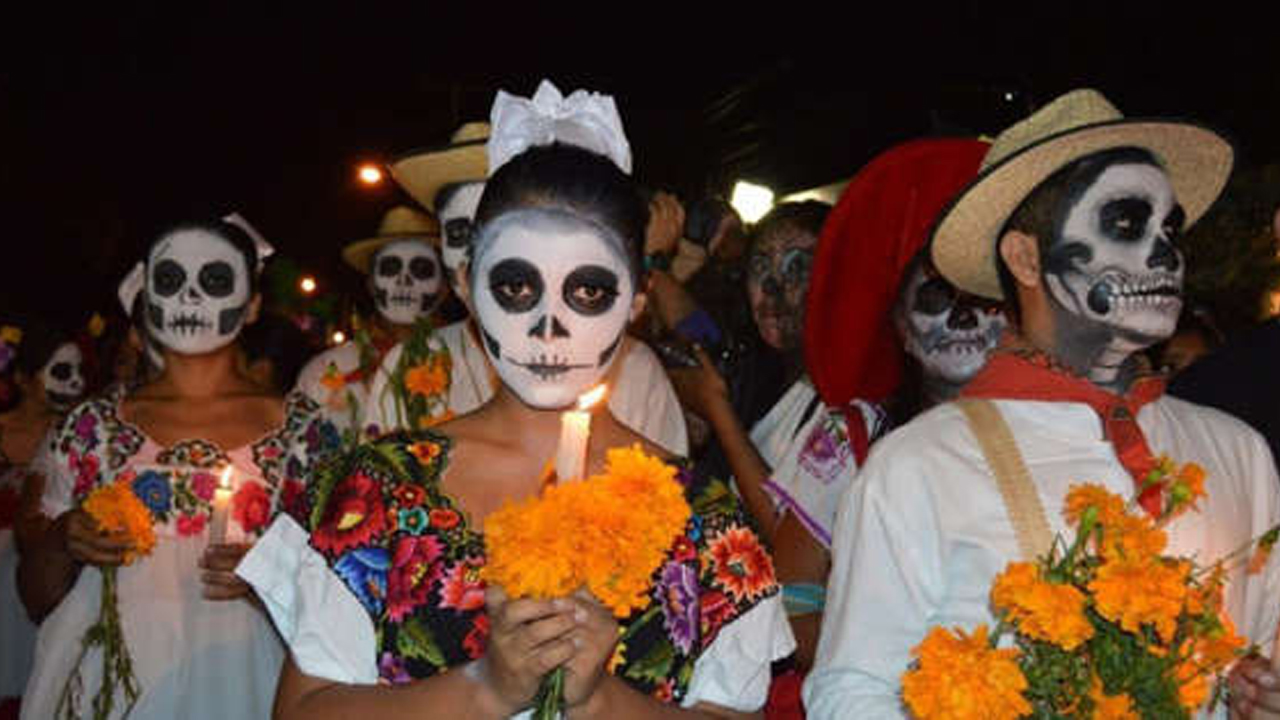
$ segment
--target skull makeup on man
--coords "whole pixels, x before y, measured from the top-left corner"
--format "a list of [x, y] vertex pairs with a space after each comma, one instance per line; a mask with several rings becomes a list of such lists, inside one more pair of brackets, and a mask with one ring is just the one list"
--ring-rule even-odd
[[940, 275], [928, 261], [927, 254], [921, 250], [905, 270], [893, 316], [906, 353], [919, 364], [924, 400], [930, 404], [953, 398], [962, 387], [981, 370], [1008, 322], [999, 303], [962, 292]]
[[86, 388], [83, 358], [80, 348], [75, 342], [66, 342], [60, 345], [40, 371], [40, 377], [49, 406], [58, 412], [65, 412], [81, 399]]
[[1118, 148], [1086, 156], [1064, 167], [1039, 186], [1010, 218], [1008, 227], [1038, 238], [1042, 276], [1054, 311], [1055, 327], [1067, 364], [1102, 385], [1116, 382], [1133, 353], [1169, 337], [1175, 329], [1182, 305], [1183, 263], [1178, 245], [1186, 215], [1177, 201], [1168, 175], [1151, 153], [1135, 148]]
[[372, 257], [369, 278], [369, 285], [379, 314], [393, 325], [412, 325], [417, 319], [429, 316], [442, 299], [442, 276], [434, 247], [424, 239], [408, 238], [388, 243]]
[[254, 277], [250, 270], [256, 266], [256, 254], [252, 239], [237, 226], [220, 221], [180, 226], [167, 232], [154, 242], [147, 257], [145, 285], [148, 327], [153, 339], [165, 348], [179, 354], [194, 355], [216, 351], [231, 343], [247, 320], [255, 296]]

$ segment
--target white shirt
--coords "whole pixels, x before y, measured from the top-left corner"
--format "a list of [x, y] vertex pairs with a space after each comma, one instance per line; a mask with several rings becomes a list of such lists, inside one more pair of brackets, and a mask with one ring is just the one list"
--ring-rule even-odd
[[[681, 407], [668, 378], [656, 356], [648, 346], [634, 338], [628, 338], [627, 349], [608, 400], [609, 406], [619, 421], [675, 455], [683, 456], [688, 453], [687, 431]], [[350, 373], [359, 367], [359, 348], [353, 341], [325, 351], [309, 361], [300, 374], [297, 388], [325, 408], [329, 418], [339, 429], [363, 431], [373, 426], [383, 433], [400, 427], [394, 396], [388, 388], [402, 351], [399, 343], [388, 352], [368, 385], [354, 382], [336, 390], [324, 386], [322, 380], [331, 362], [339, 373]], [[452, 365], [448, 409], [456, 415], [472, 412], [489, 400], [497, 390], [487, 357], [464, 321], [436, 328], [433, 335], [449, 349]]]
[[[779, 513], [791, 512], [816, 540], [830, 549], [832, 531], [840, 497], [853, 481], [858, 469], [844, 414], [824, 405], [808, 378], [799, 379], [752, 429], [750, 435], [753, 444], [771, 470], [771, 476], [763, 488], [770, 494]], [[880, 433], [886, 416], [874, 406], [855, 400], [852, 404], [861, 415], [868, 437], [874, 438]]]
[[[910, 651], [934, 625], [972, 628], [980, 623], [995, 624], [989, 609], [989, 585], [1008, 562], [1020, 558], [1016, 537], [992, 475], [965, 418], [957, 407], [949, 403], [929, 411], [876, 444], [852, 489], [843, 497], [837, 519], [825, 617], [815, 665], [804, 686], [804, 701], [811, 719], [904, 717], [899, 680], [910, 662]], [[1205, 469], [1207, 494], [1199, 510], [1177, 518], [1168, 526], [1169, 554], [1194, 556], [1205, 565], [1231, 552], [1280, 521], [1280, 484], [1268, 446], [1254, 430], [1224, 413], [1166, 396], [1143, 407], [1137, 418], [1153, 454], [1167, 454], [1176, 463], [1196, 462]], [[1066, 534], [1061, 510], [1069, 487], [1084, 482], [1098, 483], [1126, 498], [1133, 496], [1134, 482], [1119, 462], [1095, 412], [1086, 404], [1059, 402], [997, 401], [1032, 477], [1053, 532]], [[1270, 656], [1280, 610], [1280, 563], [1275, 556], [1261, 574], [1249, 576], [1241, 566], [1228, 574], [1225, 608], [1239, 631]]]

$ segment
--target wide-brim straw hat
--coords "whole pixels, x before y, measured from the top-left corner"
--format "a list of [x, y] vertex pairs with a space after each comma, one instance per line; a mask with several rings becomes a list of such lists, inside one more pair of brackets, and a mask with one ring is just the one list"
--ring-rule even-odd
[[425, 208], [434, 212], [434, 205], [437, 194], [445, 186], [455, 183], [484, 181], [487, 176], [488, 159], [486, 149], [491, 126], [483, 121], [464, 124], [452, 134], [450, 144], [406, 153], [391, 161], [390, 172], [394, 180], [413, 198]]
[[1000, 134], [984, 158], [978, 175], [940, 216], [931, 237], [931, 253], [936, 268], [953, 284], [970, 293], [992, 299], [1003, 299], [996, 261], [998, 237], [1011, 215], [1034, 188], [1061, 168], [1082, 157], [1107, 149], [1132, 147], [1148, 150], [1161, 162], [1170, 179], [1176, 198], [1185, 211], [1188, 226], [1202, 216], [1219, 196], [1227, 181], [1235, 159], [1232, 144], [1213, 130], [1191, 120], [1153, 118], [1126, 118], [1096, 90], [1082, 89], [1065, 94]]
[[421, 238], [435, 246], [439, 245], [440, 236], [438, 223], [434, 217], [421, 211], [405, 206], [397, 206], [388, 211], [384, 216], [380, 224], [377, 236], [353, 242], [342, 249], [342, 256], [345, 262], [359, 272], [367, 274], [370, 270], [370, 262], [375, 253], [389, 243], [408, 238]]

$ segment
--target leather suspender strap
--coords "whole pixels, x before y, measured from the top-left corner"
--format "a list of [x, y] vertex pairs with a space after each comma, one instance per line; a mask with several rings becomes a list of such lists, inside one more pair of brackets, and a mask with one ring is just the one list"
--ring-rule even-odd
[[995, 404], [988, 400], [966, 399], [957, 402], [968, 422], [992, 471], [1017, 537], [1018, 544], [1024, 560], [1033, 561], [1050, 550], [1053, 540], [1042, 504], [1009, 427]]

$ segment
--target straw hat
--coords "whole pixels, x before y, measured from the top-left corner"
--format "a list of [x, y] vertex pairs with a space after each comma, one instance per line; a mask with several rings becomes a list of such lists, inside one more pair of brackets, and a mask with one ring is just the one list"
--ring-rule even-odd
[[995, 300], [1003, 297], [996, 264], [997, 237], [1010, 216], [1037, 185], [1074, 160], [1108, 148], [1133, 147], [1152, 151], [1169, 175], [1174, 192], [1185, 212], [1188, 226], [1202, 216], [1222, 191], [1233, 165], [1234, 150], [1227, 139], [1191, 120], [1126, 118], [1096, 90], [1082, 89], [1067, 93], [1001, 133], [986, 154], [977, 177], [941, 215], [932, 235], [932, 256], [937, 269], [960, 289]]
[[449, 144], [439, 147], [407, 153], [393, 160], [390, 165], [390, 174], [406, 192], [424, 207], [433, 211], [436, 195], [442, 187], [452, 183], [486, 180], [487, 174], [487, 160], [486, 147], [491, 125], [484, 122], [465, 123], [453, 133]]
[[346, 263], [361, 273], [368, 273], [373, 255], [384, 246], [395, 241], [408, 238], [421, 238], [437, 246], [439, 242], [439, 224], [433, 217], [423, 212], [406, 206], [396, 206], [385, 214], [380, 224], [377, 236], [351, 243], [342, 249], [342, 257]]

